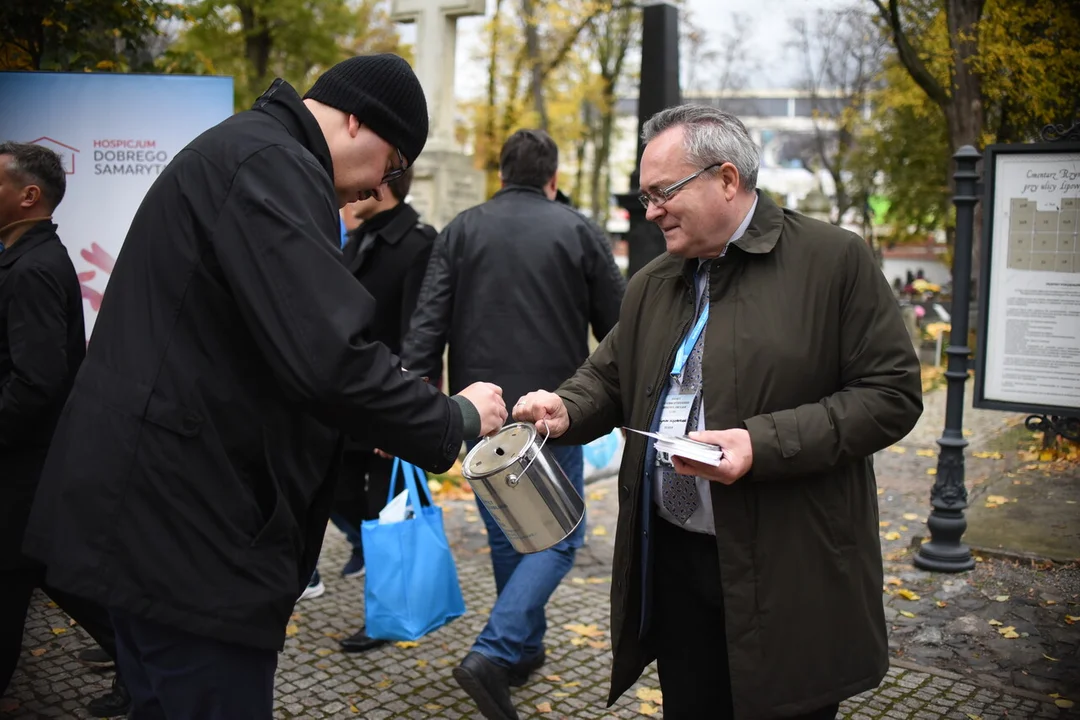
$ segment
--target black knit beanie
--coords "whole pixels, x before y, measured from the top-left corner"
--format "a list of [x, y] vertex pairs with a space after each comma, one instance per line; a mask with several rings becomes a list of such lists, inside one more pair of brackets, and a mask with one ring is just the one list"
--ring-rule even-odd
[[360, 123], [367, 126], [381, 138], [401, 151], [411, 166], [422, 151], [428, 135], [428, 110], [423, 90], [414, 72], [405, 60], [394, 54], [381, 54], [352, 57], [335, 65], [320, 76], [304, 97], [356, 116]]

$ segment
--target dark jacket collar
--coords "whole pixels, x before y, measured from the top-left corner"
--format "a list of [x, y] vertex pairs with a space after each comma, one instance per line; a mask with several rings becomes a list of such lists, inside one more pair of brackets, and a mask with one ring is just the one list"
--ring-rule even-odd
[[353, 233], [360, 236], [372, 231], [370, 223], [378, 221], [374, 228], [374, 232], [385, 242], [392, 245], [397, 243], [412, 229], [416, 226], [419, 220], [419, 215], [413, 207], [405, 202], [401, 202], [396, 206], [373, 217], [366, 223], [362, 224]]
[[498, 197], [504, 195], [518, 193], [527, 193], [534, 194], [548, 201], [548, 199], [542, 188], [522, 185], [508, 184], [495, 193], [494, 197]]
[[[784, 221], [784, 211], [765, 194], [758, 191], [758, 202], [749, 226], [743, 236], [731, 243], [731, 247], [752, 255], [767, 254], [774, 249], [780, 237]], [[657, 264], [649, 274], [658, 277], [675, 277], [681, 275], [692, 284], [694, 275], [698, 268], [699, 261], [696, 257], [688, 259], [673, 255], [667, 255], [665, 260]]]
[[38, 246], [53, 239], [59, 240], [56, 231], [58, 226], [50, 220], [42, 220], [33, 225], [10, 247], [0, 253], [0, 267], [7, 267], [11, 265], [21, 256]]
[[252, 110], [264, 112], [278, 120], [288, 132], [310, 151], [318, 160], [332, 180], [334, 176], [331, 154], [321, 129], [313, 115], [303, 103], [302, 99], [293, 87], [279, 77], [271, 85], [264, 94], [255, 101]]

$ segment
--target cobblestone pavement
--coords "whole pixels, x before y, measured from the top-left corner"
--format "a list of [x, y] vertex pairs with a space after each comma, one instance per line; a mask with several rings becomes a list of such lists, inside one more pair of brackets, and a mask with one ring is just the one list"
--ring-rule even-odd
[[[970, 574], [936, 576], [912, 568], [909, 547], [923, 534], [936, 451], [933, 441], [941, 432], [944, 393], [928, 395], [925, 418], [907, 439], [878, 457], [883, 549], [888, 579], [883, 596], [889, 620], [893, 665], [880, 687], [843, 703], [842, 717], [904, 720], [1079, 717], [1075, 709], [1058, 707], [1080, 699], [1080, 623], [1069, 625], [1066, 616], [1080, 615], [1080, 584], [1075, 566], [1043, 569], [986, 556]], [[277, 685], [277, 718], [473, 718], [479, 715], [449, 674], [480, 630], [494, 596], [483, 526], [471, 501], [445, 501], [447, 534], [455, 551], [468, 614], [410, 647], [386, 646], [362, 655], [341, 654], [337, 643], [362, 623], [363, 580], [344, 580], [336, 575], [349, 550], [341, 534], [329, 530], [320, 567], [329, 591], [321, 597], [299, 603], [292, 623], [295, 631], [280, 658]], [[659, 687], [654, 667], [613, 708], [604, 708], [610, 659], [608, 597], [616, 512], [615, 480], [607, 479], [588, 485], [589, 534], [573, 570], [549, 603], [548, 663], [528, 685], [513, 692], [521, 717], [590, 719], [662, 716], [653, 695]], [[90, 641], [39, 593], [28, 618], [21, 667], [0, 707], [0, 718], [84, 718], [83, 703], [107, 688], [110, 677], [80, 665], [72, 658]], [[965, 422], [976, 453], [1014, 417], [967, 411]], [[1001, 459], [969, 458], [969, 477], [978, 489], [978, 480], [1001, 471]]]

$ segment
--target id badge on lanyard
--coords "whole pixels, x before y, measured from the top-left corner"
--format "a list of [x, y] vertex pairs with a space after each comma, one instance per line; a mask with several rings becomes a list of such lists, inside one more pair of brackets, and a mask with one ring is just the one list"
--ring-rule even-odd
[[[671, 377], [675, 385], [667, 394], [661, 413], [659, 428], [660, 434], [682, 436], [688, 432], [687, 425], [693, 403], [700, 391], [700, 387], [690, 391], [683, 391], [682, 381], [686, 363], [703, 331], [708, 319], [709, 309], [707, 304], [690, 332], [684, 339], [677, 352], [671, 371]], [[657, 458], [662, 462], [668, 463], [667, 458]]]

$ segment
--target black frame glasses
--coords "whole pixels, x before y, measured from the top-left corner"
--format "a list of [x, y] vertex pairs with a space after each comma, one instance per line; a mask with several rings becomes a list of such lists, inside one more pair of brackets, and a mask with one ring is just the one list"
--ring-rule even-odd
[[408, 163], [401, 151], [395, 148], [399, 162], [399, 166], [388, 171], [383, 175], [380, 184], [385, 184], [397, 179], [403, 175], [408, 169]]
[[651, 194], [643, 192], [638, 198], [642, 205], [647, 210], [651, 204], [657, 207], [661, 207], [690, 182], [704, 173], [717, 168], [721, 167], [722, 163], [717, 163], [701, 169], [665, 188], [660, 189]]

